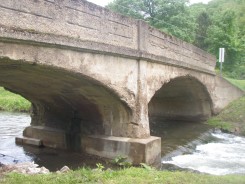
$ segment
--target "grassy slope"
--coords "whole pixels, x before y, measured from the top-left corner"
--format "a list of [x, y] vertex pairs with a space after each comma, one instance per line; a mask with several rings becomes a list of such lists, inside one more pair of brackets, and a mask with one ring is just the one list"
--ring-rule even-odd
[[227, 78], [226, 79], [236, 86], [245, 91], [245, 80], [239, 80]]
[[58, 174], [54, 173], [46, 175], [41, 175], [29, 176], [17, 174], [11, 174], [6, 177], [2, 182], [4, 184], [13, 184], [11, 183], [20, 184], [31, 184], [35, 183], [44, 184], [63, 184], [86, 183], [95, 183], [118, 184], [129, 184], [133, 183], [142, 184], [160, 184], [164, 183], [169, 184], [228, 184], [241, 184], [245, 183], [245, 176], [239, 175], [241, 176], [236, 175], [218, 176], [199, 174], [195, 173], [181, 172], [171, 172], [163, 171], [149, 170], [141, 168], [135, 168], [131, 167], [133, 168], [124, 169], [117, 171], [108, 170], [106, 171], [101, 171], [86, 169], [81, 169], [76, 171], [72, 171], [66, 174]]
[[18, 95], [12, 93], [5, 90], [3, 89], [5, 88], [0, 87], [0, 110], [9, 111], [14, 111], [25, 112], [29, 111], [31, 105], [29, 101], [28, 101], [22, 97]]
[[[237, 100], [236, 100], [228, 105], [219, 115], [210, 119], [209, 120], [208, 122], [209, 124], [227, 131], [237, 133], [241, 135], [245, 136], [245, 96], [244, 96]], [[241, 89], [245, 91], [245, 80], [239, 80], [231, 79], [227, 78], [229, 81]]]

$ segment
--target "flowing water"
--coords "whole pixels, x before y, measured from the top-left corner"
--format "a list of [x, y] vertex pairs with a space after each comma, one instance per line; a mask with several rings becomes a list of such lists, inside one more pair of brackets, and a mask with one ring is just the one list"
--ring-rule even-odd
[[15, 145], [15, 137], [18, 136], [22, 135], [22, 133], [23, 129], [29, 125], [30, 125], [30, 116], [26, 114], [20, 113], [16, 113], [0, 112], [0, 163], [5, 164], [16, 163], [20, 161], [23, 162], [27, 161], [31, 161], [33, 159], [32, 156], [25, 152], [23, 148], [19, 146]]
[[211, 129], [208, 125], [202, 123], [192, 122], [152, 122], [152, 134], [158, 136], [162, 138], [162, 169], [174, 170], [176, 169], [178, 170], [187, 169], [196, 171], [215, 175], [238, 174], [245, 174], [245, 138], [229, 134], [223, 133], [220, 131]]
[[180, 147], [179, 152], [180, 154], [176, 155], [172, 155], [172, 157], [163, 157], [162, 162], [164, 164], [172, 164], [182, 168], [186, 168], [198, 171], [215, 175], [238, 174], [245, 174], [245, 138], [240, 137], [229, 134], [223, 133], [219, 131], [214, 132], [209, 132], [201, 136], [201, 138], [189, 143], [185, 147], [189, 148], [189, 150], [185, 149], [183, 151]]
[[[210, 130], [210, 127], [204, 124], [200, 123], [170, 122], [166, 123], [160, 122], [157, 123], [151, 122], [152, 130], [151, 134], [162, 138], [162, 158], [163, 168], [167, 165], [174, 165], [179, 167], [217, 175], [233, 174], [245, 174], [245, 138], [240, 137], [216, 131]], [[41, 166], [44, 166], [52, 171], [54, 171], [66, 165], [74, 169], [81, 166], [94, 164], [101, 161], [72, 152], [69, 152], [45, 148], [38, 148], [24, 145], [23, 147], [15, 144], [15, 136], [21, 136], [24, 128], [30, 125], [30, 118], [28, 114], [16, 113], [0, 112], [0, 163], [7, 164], [30, 161], [34, 161]]]

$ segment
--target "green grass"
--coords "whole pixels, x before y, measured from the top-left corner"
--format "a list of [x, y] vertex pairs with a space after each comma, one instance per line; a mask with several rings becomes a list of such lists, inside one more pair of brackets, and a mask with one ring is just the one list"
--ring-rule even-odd
[[245, 136], [245, 96], [242, 97], [234, 101], [227, 106], [219, 115], [208, 120], [208, 124], [209, 124], [222, 129], [226, 131], [231, 132], [237, 133], [241, 135]]
[[59, 174], [53, 173], [45, 175], [38, 175], [32, 176], [30, 175], [12, 174], [7, 175], [0, 183], [7, 184], [44, 184], [71, 184], [84, 183], [119, 184], [129, 184], [133, 183], [138, 184], [222, 184], [245, 184], [245, 176], [239, 175], [215, 176], [211, 175], [201, 174], [186, 172], [173, 172], [165, 171], [149, 170], [141, 168], [136, 168], [133, 167], [129, 168], [116, 171], [111, 170], [103, 171], [87, 169], [80, 169], [75, 171], [71, 171], [65, 174]]
[[[240, 135], [245, 136], [245, 96], [242, 97], [236, 100], [231, 103], [224, 109], [222, 111], [219, 115], [208, 120], [208, 124], [221, 129], [228, 132], [240, 134]], [[245, 91], [245, 80], [239, 80], [227, 78], [226, 79], [236, 86]]]
[[245, 80], [240, 80], [228, 78], [225, 78], [232, 83], [234, 85], [238, 87], [244, 91], [245, 91]]
[[17, 95], [8, 91], [7, 92], [4, 88], [0, 87], [0, 110], [7, 111], [27, 112], [30, 110], [31, 104], [31, 103], [19, 95]]

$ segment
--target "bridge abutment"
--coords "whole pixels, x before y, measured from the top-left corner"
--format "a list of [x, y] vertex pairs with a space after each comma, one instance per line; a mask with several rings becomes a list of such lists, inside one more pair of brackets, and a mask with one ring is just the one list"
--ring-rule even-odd
[[126, 161], [130, 162], [134, 165], [140, 165], [140, 163], [144, 163], [155, 166], [155, 167], [159, 167], [161, 162], [161, 138], [151, 136], [147, 138], [135, 138], [123, 137], [105, 136], [91, 135], [93, 136], [82, 137], [82, 148], [86, 153], [106, 158], [113, 159], [119, 156], [126, 158]]
[[[146, 138], [138, 138], [120, 137], [101, 135], [92, 135], [86, 136], [78, 135], [80, 144], [80, 149], [78, 149], [81, 153], [85, 153], [97, 156], [104, 158], [113, 159], [119, 156], [126, 158], [126, 161], [130, 162], [134, 165], [139, 165], [140, 163], [144, 163], [155, 166], [155, 167], [159, 167], [161, 162], [161, 138], [157, 137], [150, 136]], [[69, 149], [70, 146], [68, 140], [69, 136], [67, 132], [53, 128], [42, 126], [29, 126], [24, 130], [23, 135], [28, 138], [40, 140], [43, 146], [58, 149]], [[23, 143], [29, 143], [28, 141]]]

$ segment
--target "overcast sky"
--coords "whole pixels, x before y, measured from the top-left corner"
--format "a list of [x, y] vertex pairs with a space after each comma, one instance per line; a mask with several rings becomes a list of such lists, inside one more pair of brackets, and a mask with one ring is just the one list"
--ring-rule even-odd
[[[104, 6], [108, 4], [108, 3], [114, 1], [112, 0], [86, 0], [92, 2], [99, 5]], [[211, 0], [189, 0], [191, 4], [192, 3], [199, 3], [200, 2], [207, 3]]]

